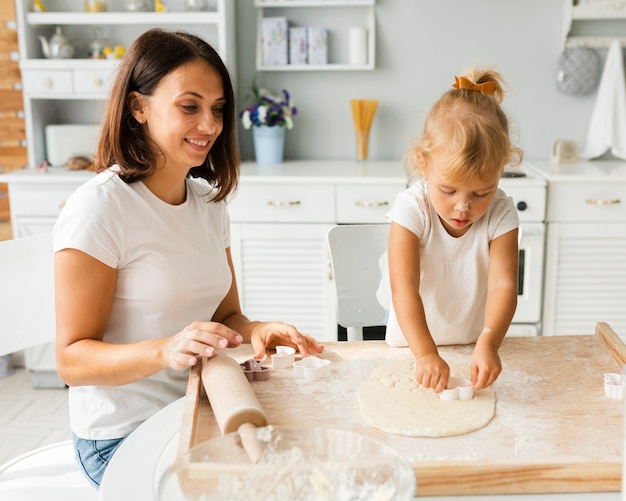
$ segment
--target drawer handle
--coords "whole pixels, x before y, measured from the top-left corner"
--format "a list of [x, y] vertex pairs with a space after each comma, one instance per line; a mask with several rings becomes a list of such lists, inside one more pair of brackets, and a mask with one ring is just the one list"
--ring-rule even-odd
[[368, 208], [379, 207], [388, 206], [389, 202], [388, 201], [376, 202], [366, 202], [357, 200], [355, 203], [356, 206], [361, 207]]
[[66, 204], [66, 201], [60, 201], [58, 202], [57, 203], [57, 208], [59, 209], [63, 209]]
[[617, 205], [621, 203], [621, 199], [586, 199], [586, 204], [599, 206], [612, 205]]
[[100, 78], [95, 78], [93, 81], [93, 86], [97, 88], [101, 87], [103, 84], [103, 80]]
[[46, 78], [41, 82], [42, 88], [47, 89], [51, 89], [53, 86], [53, 82], [50, 78]]
[[300, 205], [301, 201], [297, 200], [293, 201], [287, 201], [269, 200], [266, 205], [277, 207], [283, 207]]

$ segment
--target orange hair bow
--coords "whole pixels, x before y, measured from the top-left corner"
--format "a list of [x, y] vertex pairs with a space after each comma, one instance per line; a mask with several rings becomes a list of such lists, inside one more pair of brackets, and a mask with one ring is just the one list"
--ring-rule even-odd
[[477, 84], [468, 79], [464, 77], [459, 77], [455, 76], [455, 82], [452, 86], [457, 89], [466, 89], [480, 92], [484, 94], [492, 96], [495, 92], [497, 88], [495, 82], [486, 82], [479, 84]]

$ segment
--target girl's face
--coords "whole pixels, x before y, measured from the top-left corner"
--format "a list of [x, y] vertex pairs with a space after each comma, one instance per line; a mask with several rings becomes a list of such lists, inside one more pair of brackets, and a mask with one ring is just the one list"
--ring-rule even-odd
[[179, 169], [186, 174], [191, 167], [201, 165], [223, 129], [223, 113], [225, 101], [222, 79], [218, 72], [205, 61], [199, 59], [181, 65], [163, 78], [151, 96], [136, 95], [142, 110], [135, 109], [133, 114], [138, 121], [143, 120], [148, 135], [165, 154], [165, 168]]
[[482, 217], [487, 211], [496, 194], [499, 176], [495, 177], [491, 180], [485, 181], [475, 176], [459, 181], [451, 181], [441, 174], [447, 160], [446, 156], [436, 156], [429, 159], [423, 170], [423, 175], [428, 183], [430, 199], [442, 223], [449, 234], [455, 237], [459, 237], [465, 234], [473, 223]]

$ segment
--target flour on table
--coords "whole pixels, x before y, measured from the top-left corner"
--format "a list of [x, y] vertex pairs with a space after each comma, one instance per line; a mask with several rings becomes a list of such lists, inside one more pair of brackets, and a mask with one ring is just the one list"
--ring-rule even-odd
[[[441, 437], [458, 435], [477, 430], [487, 425], [495, 414], [495, 394], [492, 388], [475, 391], [472, 400], [444, 401], [432, 390], [420, 386], [415, 380], [415, 359], [409, 358], [386, 363], [376, 368], [372, 376], [361, 384], [358, 392], [361, 414], [375, 427], [392, 434], [423, 437]], [[469, 368], [458, 364], [450, 364], [451, 375], [468, 378]]]

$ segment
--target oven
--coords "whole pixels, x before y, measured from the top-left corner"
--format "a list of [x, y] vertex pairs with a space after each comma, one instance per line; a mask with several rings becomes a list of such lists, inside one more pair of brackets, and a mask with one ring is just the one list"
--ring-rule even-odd
[[547, 187], [546, 181], [522, 166], [520, 169], [507, 170], [498, 185], [513, 199], [520, 218], [519, 245], [518, 303], [516, 311], [507, 336], [536, 336], [541, 334], [541, 324], [544, 266], [546, 193]]

